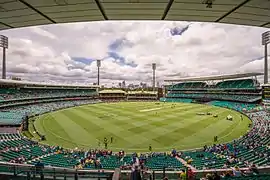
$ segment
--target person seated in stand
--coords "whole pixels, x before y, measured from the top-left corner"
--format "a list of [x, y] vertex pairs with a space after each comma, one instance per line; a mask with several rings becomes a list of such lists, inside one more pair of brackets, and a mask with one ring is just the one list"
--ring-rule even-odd
[[235, 168], [232, 168], [233, 174], [234, 176], [238, 177], [242, 176], [242, 172], [240, 171], [239, 167], [236, 166]]

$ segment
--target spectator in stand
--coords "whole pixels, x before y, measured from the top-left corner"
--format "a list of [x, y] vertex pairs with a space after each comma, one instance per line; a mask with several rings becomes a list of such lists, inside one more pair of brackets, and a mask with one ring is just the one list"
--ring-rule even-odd
[[242, 176], [242, 172], [240, 171], [239, 167], [236, 166], [235, 168], [232, 168], [233, 174], [233, 176], [238, 177]]
[[131, 180], [141, 180], [142, 179], [141, 176], [140, 172], [137, 165], [136, 167], [135, 165], [135, 167], [131, 174]]
[[216, 171], [213, 175], [213, 180], [220, 180], [221, 178]]
[[186, 180], [187, 179], [187, 175], [184, 169], [182, 169], [180, 173], [180, 180]]
[[195, 172], [193, 172], [191, 168], [188, 168], [187, 175], [188, 176], [188, 180], [194, 180], [195, 178]]

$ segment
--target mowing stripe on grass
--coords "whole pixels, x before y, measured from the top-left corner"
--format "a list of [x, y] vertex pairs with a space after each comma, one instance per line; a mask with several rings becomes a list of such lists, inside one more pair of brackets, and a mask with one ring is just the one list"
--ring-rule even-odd
[[[46, 132], [46, 143], [56, 144], [71, 148], [77, 146], [91, 148], [98, 147], [98, 141], [101, 141], [101, 147], [104, 137], [110, 140], [110, 136], [114, 138], [113, 143], [109, 143], [109, 148], [113, 150], [118, 150], [123, 149], [126, 151], [147, 151], [149, 145], [151, 144], [154, 150], [166, 151], [172, 148], [185, 149], [200, 147], [206, 143], [212, 143], [214, 134], [220, 136], [220, 142], [225, 142], [237, 138], [248, 129], [245, 125], [249, 123], [249, 119], [244, 119], [242, 123], [237, 124], [240, 119], [239, 113], [222, 108], [207, 105], [180, 103], [134, 102], [122, 102], [118, 103], [105, 103], [82, 106], [59, 111], [51, 113], [51, 116], [42, 116], [35, 125], [40, 126], [42, 121], [44, 121], [44, 128], [38, 128]], [[207, 115], [201, 116], [196, 114], [201, 112], [210, 112], [214, 114], [219, 114], [218, 119]], [[236, 119], [231, 123], [224, 120], [229, 113]], [[144, 109], [157, 109], [152, 111], [138, 112]], [[232, 127], [235, 127], [232, 133]], [[225, 136], [222, 140], [222, 136]]]

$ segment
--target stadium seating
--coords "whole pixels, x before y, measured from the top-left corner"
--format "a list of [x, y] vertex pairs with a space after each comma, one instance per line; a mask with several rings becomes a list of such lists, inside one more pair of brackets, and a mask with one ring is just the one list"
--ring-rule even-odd
[[250, 103], [257, 102], [262, 99], [261, 91], [257, 88], [258, 82], [252, 79], [241, 79], [239, 80], [228, 80], [209, 85], [204, 82], [185, 82], [172, 85], [167, 88], [168, 92], [167, 92], [165, 101], [172, 102], [181, 102], [180, 98], [181, 99], [187, 99], [204, 100], [202, 101], [209, 100], [220, 100], [229, 101], [246, 102]]
[[192, 101], [192, 99], [178, 98], [172, 98], [166, 97], [168, 98], [161, 98], [160, 101], [165, 102], [176, 102], [191, 103]]
[[[81, 163], [81, 159], [85, 158], [85, 153], [81, 151], [73, 151], [73, 152], [65, 150], [59, 147], [48, 146], [39, 144], [33, 141], [27, 139], [18, 134], [0, 134], [0, 141], [1, 139], [0, 149], [2, 160], [10, 162], [23, 163], [35, 164], [39, 161], [47, 166], [68, 167], [74, 167], [78, 164]], [[100, 162], [101, 166], [94, 167], [94, 163], [85, 163], [84, 167], [88, 169], [96, 169], [100, 168], [105, 169], [112, 169], [117, 168], [123, 166], [132, 164], [132, 156], [128, 155], [122, 158], [121, 158], [116, 155], [96, 155]], [[160, 170], [164, 168], [171, 168], [178, 169], [183, 166], [180, 161], [175, 158], [168, 155], [158, 154], [154, 154], [146, 158], [146, 166], [151, 169]]]
[[180, 170], [183, 166], [183, 164], [175, 158], [171, 156], [167, 155], [163, 155], [159, 154], [148, 158], [145, 165], [150, 169], [155, 170], [163, 170], [163, 168], [170, 169], [176, 169]]
[[254, 85], [254, 81], [251, 79], [242, 79], [240, 80], [228, 80], [220, 82], [216, 84], [216, 87], [222, 89], [253, 89], [257, 86]]
[[205, 169], [218, 168], [222, 168], [226, 160], [223, 158], [218, 157], [214, 154], [209, 152], [198, 151], [194, 151], [196, 152], [184, 152], [182, 156], [184, 160], [188, 161], [192, 161], [192, 166], [198, 169]]
[[180, 83], [170, 86], [168, 90], [176, 90], [191, 89], [202, 88], [206, 87], [206, 83], [202, 82], [187, 82], [183, 83]]
[[[260, 166], [270, 165], [270, 127], [269, 125], [270, 117], [269, 113], [263, 110], [252, 112], [247, 112], [256, 109], [256, 104], [249, 103], [231, 102], [234, 101], [240, 101], [247, 102], [259, 99], [258, 95], [248, 95], [238, 93], [234, 94], [228, 90], [228, 93], [220, 92], [196, 92], [191, 89], [200, 90], [204, 88], [209, 88], [206, 83], [198, 82], [188, 82], [177, 84], [171, 87], [166, 98], [159, 99], [165, 102], [181, 102], [190, 103], [197, 98], [213, 99], [208, 104], [216, 106], [230, 108], [247, 114], [253, 122], [250, 132], [238, 139], [232, 142], [224, 144], [218, 144], [207, 147], [202, 150], [182, 152], [181, 158], [185, 161], [190, 163], [193, 167], [199, 170], [204, 169], [211, 169], [232, 167], [236, 166], [241, 167], [246, 167], [252, 164]], [[98, 169], [111, 169], [128, 167], [133, 164], [133, 155], [127, 155], [120, 157], [116, 154], [103, 154], [95, 153], [93, 158], [88, 155], [89, 151], [86, 152], [78, 150], [67, 150], [60, 147], [43, 145], [23, 137], [19, 134], [0, 134], [0, 151], [2, 160], [7, 162], [29, 164], [34, 165], [41, 161], [45, 166], [51, 166], [71, 168]], [[13, 101], [12, 103], [19, 103], [15, 106], [2, 108], [0, 115], [0, 123], [19, 124], [25, 115], [41, 114], [59, 109], [85, 104], [96, 101], [87, 100], [67, 101], [60, 101], [50, 102], [55, 98], [60, 98], [81, 96], [91, 96], [96, 93], [92, 90], [86, 92], [83, 90], [43, 90], [35, 91], [31, 90], [7, 89], [0, 89], [0, 98], [3, 104]], [[184, 164], [176, 158], [165, 154], [151, 153], [143, 158], [144, 166], [152, 170], [160, 171], [164, 168], [168, 169], [177, 170], [184, 168]], [[219, 89], [255, 89], [253, 80], [244, 80], [224, 81], [217, 84], [214, 88]], [[38, 99], [44, 103], [37, 104], [20, 105], [21, 101], [26, 102], [30, 102]], [[249, 176], [251, 180], [254, 176]], [[262, 176], [264, 178], [269, 176]]]
[[182, 154], [182, 158], [188, 161], [192, 159], [192, 164], [198, 169], [204, 169], [232, 167], [236, 166], [241, 167], [245, 167], [250, 165], [255, 164], [259, 166], [270, 165], [270, 149], [269, 145], [270, 141], [270, 127], [268, 126], [270, 119], [270, 114], [265, 111], [260, 111], [246, 114], [252, 119], [253, 123], [252, 129], [245, 135], [241, 138], [231, 143], [214, 145], [209, 147], [205, 147], [205, 151], [185, 152]]
[[100, 101], [88, 100], [77, 100], [75, 101], [69, 101], [51, 102], [38, 104], [34, 104], [28, 105], [27, 106], [23, 105], [12, 107], [7, 107], [1, 110], [0, 113], [0, 124], [19, 124], [21, 123], [23, 118], [27, 115], [29, 116], [38, 114], [42, 114], [48, 112], [54, 111], [59, 109], [71, 107], [86, 104], [95, 103]]
[[215, 85], [209, 86], [204, 82], [188, 82], [180, 83], [173, 85], [168, 88], [168, 90], [175, 90], [194, 89], [206, 88], [211, 89], [253, 89], [256, 87], [256, 83], [251, 79], [243, 79], [239, 80], [228, 80], [220, 82], [219, 82]]
[[19, 113], [14, 112], [10, 112], [8, 111], [9, 112], [2, 111], [0, 114], [0, 124], [18, 124], [22, 121], [22, 117], [24, 117]]
[[[199, 170], [204, 169], [218, 169], [238, 166], [239, 167], [246, 167], [255, 164], [258, 166], [263, 166], [270, 165], [270, 132], [270, 128], [269, 124], [270, 118], [269, 112], [263, 111], [259, 111], [255, 112], [249, 112], [245, 113], [253, 120], [253, 125], [250, 131], [242, 137], [230, 143], [222, 144], [218, 144], [204, 148], [204, 150], [190, 151], [182, 152], [181, 158]], [[131, 165], [133, 159], [131, 155], [125, 155], [123, 158], [113, 154], [96, 155], [97, 159], [100, 163], [100, 166], [95, 165], [92, 160], [85, 160], [86, 154], [81, 151], [75, 151], [65, 150], [59, 147], [42, 145], [24, 138], [18, 134], [0, 134], [0, 149], [2, 160], [11, 162], [33, 164], [40, 162], [47, 166], [66, 167], [70, 168], [75, 167], [90, 169], [114, 169], [120, 167], [125, 167]], [[163, 168], [175, 170], [181, 170], [184, 166], [179, 160], [169, 155], [154, 153], [144, 158], [145, 166], [146, 167], [152, 170], [163, 170]], [[247, 109], [251, 109], [255, 106], [250, 106], [246, 104], [237, 103], [222, 101], [213, 101], [211, 105], [216, 105], [239, 110], [246, 108]], [[247, 177], [230, 177], [230, 179], [244, 179]], [[268, 178], [269, 176], [261, 174], [260, 179]], [[255, 179], [259, 176], [247, 176], [251, 179]]]
[[33, 160], [34, 161], [29, 161], [29, 163], [34, 165], [35, 164], [39, 161], [40, 161], [46, 166], [52, 166], [61, 167], [74, 168], [76, 164], [80, 163], [79, 162], [78, 160], [70, 156], [72, 155], [58, 154], [49, 154], [51, 155], [46, 155], [37, 159]]
[[212, 101], [208, 104], [221, 107], [225, 107], [227, 108], [236, 110], [241, 112], [244, 111], [249, 111], [255, 108], [256, 106], [256, 104], [239, 103], [236, 102], [222, 101]]
[[198, 98], [209, 99], [225, 100], [238, 101], [248, 102], [251, 101], [256, 101], [262, 98], [260, 97], [262, 96], [258, 96], [254, 95], [254, 96], [249, 95], [245, 95], [227, 94], [218, 94], [210, 93], [212, 94], [206, 93], [189, 93], [177, 92], [173, 91], [169, 93], [168, 93], [166, 97], [169, 98], [182, 98], [187, 99], [185, 98], [196, 99]]
[[7, 89], [1, 89], [0, 92], [0, 102], [13, 101], [21, 100], [25, 100], [41, 98], [47, 98], [66, 97], [85, 96], [91, 96], [94, 94], [96, 94], [96, 90], [94, 89], [45, 89], [29, 89], [25, 88], [21, 89], [9, 88], [5, 88]]

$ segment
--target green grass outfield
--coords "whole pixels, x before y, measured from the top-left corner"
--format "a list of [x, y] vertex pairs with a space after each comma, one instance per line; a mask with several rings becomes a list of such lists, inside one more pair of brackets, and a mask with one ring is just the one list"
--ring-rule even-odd
[[[174, 109], [172, 103], [138, 102], [121, 102], [117, 103], [103, 103], [81, 106], [62, 110], [42, 115], [34, 122], [38, 132], [46, 135], [46, 141], [43, 143], [54, 145], [59, 145], [68, 148], [104, 148], [103, 141], [105, 136], [109, 141], [113, 136], [113, 143], [108, 143], [108, 148], [116, 151], [122, 149], [129, 152], [135, 151], [140, 152], [147, 152], [150, 144], [154, 151], [166, 151], [175, 148], [181, 150], [201, 147], [206, 144], [213, 144], [213, 136], [218, 136], [219, 142], [227, 142], [240, 137], [247, 132], [250, 121], [246, 116], [241, 121], [241, 114], [235, 111], [212, 106], [188, 103], [175, 103]], [[209, 115], [197, 115], [197, 113], [205, 113], [210, 112], [219, 116], [215, 117]], [[231, 121], [226, 120], [227, 115], [232, 115], [234, 119]]]

